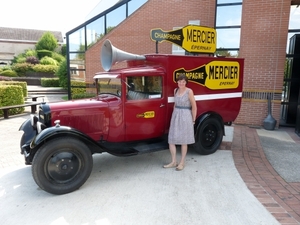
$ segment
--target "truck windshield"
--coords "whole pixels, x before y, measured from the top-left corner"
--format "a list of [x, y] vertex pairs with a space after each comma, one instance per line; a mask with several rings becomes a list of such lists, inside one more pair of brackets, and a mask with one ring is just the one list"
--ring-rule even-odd
[[121, 96], [121, 79], [117, 78], [99, 78], [98, 81], [98, 94], [110, 94], [114, 95]]

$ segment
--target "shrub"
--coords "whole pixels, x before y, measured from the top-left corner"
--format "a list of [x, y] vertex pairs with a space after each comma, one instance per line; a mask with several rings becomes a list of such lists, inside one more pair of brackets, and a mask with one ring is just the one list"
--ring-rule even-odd
[[40, 64], [45, 65], [53, 65], [57, 66], [58, 64], [58, 62], [54, 59], [50, 57], [46, 56], [44, 57], [40, 60]]
[[17, 77], [18, 75], [16, 74], [18, 73], [12, 70], [5, 70], [1, 72], [0, 71], [0, 75], [8, 77]]
[[39, 40], [36, 45], [36, 50], [47, 50], [52, 52], [53, 51], [57, 48], [58, 45], [57, 40], [52, 33], [48, 31], [49, 32], [45, 32]]
[[66, 59], [64, 59], [59, 66], [59, 67], [55, 75], [58, 76], [60, 85], [62, 88], [66, 89], [68, 88], [68, 84], [67, 67], [67, 63]]
[[14, 56], [13, 61], [12, 59], [11, 64], [20, 63], [26, 62], [26, 57], [24, 53], [22, 53], [16, 56]]
[[[23, 104], [24, 102], [24, 98], [22, 90], [22, 87], [17, 85], [0, 85], [0, 97], [1, 95], [0, 102], [0, 107], [3, 106], [16, 105]], [[11, 109], [10, 108], [9, 113], [11, 115], [13, 115], [24, 112], [24, 107], [21, 108]], [[1, 109], [0, 114], [0, 116], [3, 116], [3, 112]]]
[[37, 59], [35, 56], [29, 56], [26, 58], [26, 62], [34, 65], [39, 63], [38, 57]]
[[37, 52], [35, 50], [29, 49], [27, 51], [26, 49], [24, 56], [25, 54], [25, 58], [26, 57], [32, 56], [37, 57]]
[[26, 82], [14, 81], [2, 81], [1, 83], [0, 81], [0, 86], [3, 85], [1, 86], [6, 85], [16, 85], [21, 87], [22, 89], [22, 93], [24, 94], [22, 94], [25, 98], [27, 95], [27, 84]]
[[44, 87], [60, 87], [59, 83], [59, 79], [57, 78], [41, 78], [41, 86]]
[[33, 66], [35, 65], [28, 63], [16, 63], [12, 65], [12, 69], [17, 72], [19, 76], [21, 76], [26, 75], [24, 74], [28, 71], [33, 71]]
[[79, 94], [74, 94], [72, 95], [72, 99], [77, 99], [90, 98], [95, 97], [96, 94], [94, 93], [81, 93]]
[[37, 50], [38, 58], [41, 59], [46, 56], [51, 57], [52, 57], [52, 51], [46, 50]]
[[26, 61], [26, 57], [22, 56], [16, 58], [16, 63], [25, 63]]
[[[74, 97], [78, 95], [81, 96], [85, 94], [86, 92], [86, 88], [81, 88], [86, 86], [85, 82], [81, 81], [71, 81], [71, 98], [74, 99]], [[78, 86], [78, 88], [75, 87]]]
[[0, 67], [0, 71], [11, 70], [11, 66], [10, 65], [6, 65], [2, 67]]
[[47, 65], [37, 64], [33, 66], [33, 71], [38, 72], [48, 73], [55, 74], [58, 68], [58, 66], [52, 65]]
[[59, 64], [65, 60], [65, 57], [64, 56], [59, 54], [60, 53], [53, 52], [52, 57], [52, 58], [56, 60]]

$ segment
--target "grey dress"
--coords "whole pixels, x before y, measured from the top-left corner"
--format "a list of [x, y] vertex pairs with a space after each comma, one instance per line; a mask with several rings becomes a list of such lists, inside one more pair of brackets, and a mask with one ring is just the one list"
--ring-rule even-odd
[[188, 87], [182, 96], [180, 96], [177, 92], [174, 97], [175, 102], [175, 106], [172, 115], [171, 119], [169, 132], [168, 139], [169, 144], [181, 145], [184, 144], [191, 144], [195, 143], [194, 134], [193, 118], [192, 117], [191, 104], [189, 100], [189, 93], [190, 89]]

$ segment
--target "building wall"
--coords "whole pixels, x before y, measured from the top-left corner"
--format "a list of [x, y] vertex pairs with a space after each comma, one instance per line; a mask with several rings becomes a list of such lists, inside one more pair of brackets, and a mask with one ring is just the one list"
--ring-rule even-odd
[[0, 42], [0, 62], [5, 62], [9, 65], [14, 56], [16, 56], [24, 52], [25, 50], [30, 49], [34, 49], [36, 44], [36, 42], [30, 42], [26, 43], [22, 42], [1, 41]]
[[[155, 43], [150, 38], [150, 30], [156, 28], [160, 28], [167, 31], [171, 30], [175, 27], [186, 26], [190, 20], [200, 20], [202, 26], [214, 27], [215, 0], [205, 1], [207, 0], [191, 0], [187, 1], [181, 0], [150, 0], [139, 9], [105, 36], [105, 39], [109, 39], [115, 47], [127, 52], [135, 54], [147, 54], [155, 52]], [[91, 81], [93, 76], [97, 72], [103, 71], [100, 61], [100, 54], [102, 45], [104, 40], [99, 42], [86, 52], [86, 70], [87, 82]], [[159, 54], [160, 53], [172, 54], [172, 44], [167, 42], [163, 42], [158, 45]]]
[[[271, 1], [259, 0], [243, 0], [240, 48], [239, 57], [245, 58], [243, 99], [240, 112], [238, 117], [234, 123], [261, 126], [268, 113], [267, 100], [268, 95], [272, 98], [272, 115], [277, 121], [277, 127], [280, 119], [280, 106], [283, 81], [285, 59], [290, 7], [291, 2], [286, 0], [275, 0]], [[150, 0], [122, 23], [108, 34], [104, 39], [110, 39], [113, 45], [121, 50], [136, 54], [143, 54], [155, 52], [155, 43], [150, 40], [150, 30], [156, 28], [161, 28], [164, 30], [172, 30], [173, 28], [187, 25], [189, 20], [200, 20], [202, 26], [214, 27], [215, 9], [215, 0], [192, 0], [188, 1], [178, 0]], [[99, 42], [86, 52], [86, 70], [87, 82], [91, 82], [92, 78], [96, 72], [103, 71], [100, 62], [100, 51], [104, 40]], [[172, 53], [172, 43], [164, 42], [158, 45], [159, 53]]]
[[238, 117], [235, 122], [239, 124], [261, 125], [268, 114], [267, 100], [267, 96], [271, 96], [272, 102], [272, 115], [277, 121], [277, 127], [280, 119], [280, 108], [283, 83], [285, 60], [290, 8], [290, 1], [282, 0], [264, 1], [266, 0], [244, 0], [242, 8], [242, 19], [239, 57], [245, 58], [244, 79], [244, 85], [243, 90], [244, 96], [241, 110]]

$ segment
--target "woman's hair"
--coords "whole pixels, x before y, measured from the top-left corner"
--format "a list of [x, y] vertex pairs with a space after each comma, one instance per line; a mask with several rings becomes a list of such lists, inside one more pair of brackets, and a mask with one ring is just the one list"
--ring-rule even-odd
[[176, 80], [177, 83], [179, 80], [185, 80], [187, 85], [188, 83], [188, 79], [186, 75], [184, 74], [182, 74], [178, 76]]

